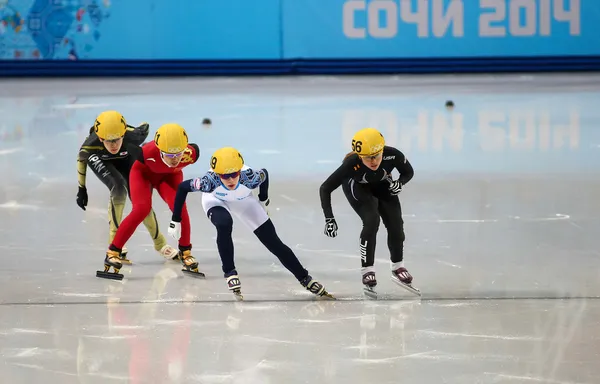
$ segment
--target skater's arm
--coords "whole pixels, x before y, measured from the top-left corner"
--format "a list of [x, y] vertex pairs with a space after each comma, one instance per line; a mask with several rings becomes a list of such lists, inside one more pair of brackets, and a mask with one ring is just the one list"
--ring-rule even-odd
[[414, 175], [414, 170], [412, 166], [405, 155], [400, 151], [396, 149], [397, 153], [395, 157], [395, 162], [394, 167], [398, 170], [400, 175], [398, 180], [404, 185], [408, 183], [412, 179]]
[[188, 193], [193, 192], [204, 192], [209, 193], [213, 191], [217, 188], [218, 184], [216, 179], [212, 173], [208, 172], [206, 175], [192, 179], [186, 180], [179, 184], [175, 199], [172, 217], [172, 221], [181, 222], [181, 215], [184, 203], [185, 203]]
[[86, 157], [82, 157], [82, 154], [80, 150], [80, 152], [77, 161], [78, 183], [80, 188], [85, 188], [86, 186], [86, 179], [87, 163], [87, 159]]
[[344, 179], [350, 176], [348, 161], [347, 160], [327, 178], [320, 187], [319, 192], [320, 197], [321, 205], [325, 218], [333, 218], [334, 216], [332, 210], [331, 198], [331, 194], [341, 185]]
[[240, 178], [240, 183], [250, 189], [259, 188], [259, 192], [258, 196], [260, 201], [266, 201], [268, 197], [269, 178], [267, 170], [263, 168], [257, 171], [255, 171], [250, 168], [242, 171]]
[[146, 123], [142, 123], [139, 127], [135, 127], [128, 125], [126, 132], [125, 137], [128, 141], [137, 146], [141, 145], [146, 139], [149, 133], [149, 125]]
[[86, 139], [82, 144], [79, 151], [77, 159], [77, 163], [78, 181], [79, 187], [84, 188], [86, 187], [86, 175], [88, 160], [91, 156], [104, 148], [95, 134], [92, 132]]

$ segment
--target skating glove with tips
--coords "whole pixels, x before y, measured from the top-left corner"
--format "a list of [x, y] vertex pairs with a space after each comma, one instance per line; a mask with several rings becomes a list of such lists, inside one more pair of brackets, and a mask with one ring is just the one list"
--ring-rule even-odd
[[170, 236], [176, 240], [179, 240], [181, 236], [181, 223], [179, 222], [171, 221], [168, 229], [168, 233]]
[[326, 218], [325, 230], [324, 231], [325, 235], [332, 238], [337, 236], [337, 234], [338, 226], [336, 221], [335, 218]]
[[398, 195], [401, 193], [402, 189], [402, 182], [401, 184], [400, 180], [392, 180], [390, 177], [388, 180], [389, 184], [390, 182], [389, 190], [392, 195]]
[[88, 203], [88, 198], [87, 189], [84, 187], [79, 186], [79, 188], [76, 201], [78, 206], [85, 211]]

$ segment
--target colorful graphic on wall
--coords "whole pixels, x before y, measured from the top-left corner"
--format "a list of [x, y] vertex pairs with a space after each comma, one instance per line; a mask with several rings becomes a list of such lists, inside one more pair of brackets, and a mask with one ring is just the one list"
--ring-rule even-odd
[[110, 0], [0, 0], [0, 59], [23, 59], [27, 60], [46, 59], [61, 59], [76, 60], [88, 57], [101, 36], [100, 28], [104, 20], [110, 17], [109, 9], [111, 5]]

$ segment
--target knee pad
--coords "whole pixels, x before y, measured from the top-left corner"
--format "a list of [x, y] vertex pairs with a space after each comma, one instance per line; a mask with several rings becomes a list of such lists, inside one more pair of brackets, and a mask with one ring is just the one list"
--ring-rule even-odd
[[230, 213], [223, 207], [218, 206], [210, 208], [207, 212], [207, 215], [210, 220], [217, 229], [219, 231], [226, 231], [231, 232], [233, 227], [233, 219]]

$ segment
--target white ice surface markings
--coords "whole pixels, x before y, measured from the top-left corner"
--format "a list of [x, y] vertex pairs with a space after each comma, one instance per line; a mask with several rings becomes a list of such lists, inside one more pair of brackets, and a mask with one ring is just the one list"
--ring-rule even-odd
[[0, 150], [0, 155], [7, 155], [19, 152], [23, 150], [25, 148], [21, 147], [17, 147], [19, 148], [12, 148]]
[[54, 105], [53, 108], [58, 109], [90, 109], [95, 108], [106, 107], [110, 104], [106, 104], [103, 103], [99, 104], [66, 104]]
[[555, 380], [541, 377], [511, 375], [499, 373], [485, 372], [484, 375], [491, 375], [496, 376], [492, 379], [492, 383], [500, 382], [504, 382], [509, 379], [512, 382], [537, 382], [549, 384], [586, 384], [588, 383]]
[[467, 337], [472, 338], [495, 339], [517, 341], [540, 341], [545, 339], [539, 337], [523, 336], [494, 335], [488, 334], [471, 334], [463, 333], [447, 332], [443, 332], [428, 330], [418, 330], [417, 332], [421, 334], [428, 335], [434, 337]]

